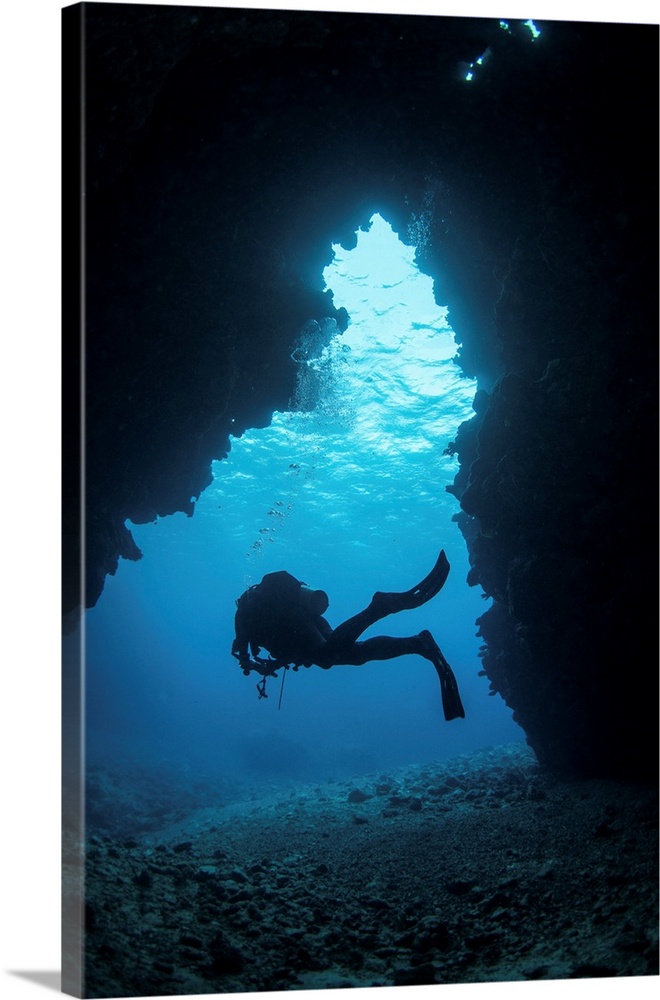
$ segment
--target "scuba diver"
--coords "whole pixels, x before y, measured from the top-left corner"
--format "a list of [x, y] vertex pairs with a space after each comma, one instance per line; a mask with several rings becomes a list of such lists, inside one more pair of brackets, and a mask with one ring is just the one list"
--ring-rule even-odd
[[[433, 663], [440, 681], [444, 715], [447, 722], [465, 715], [454, 674], [430, 632], [426, 630], [409, 637], [378, 636], [358, 642], [359, 637], [369, 626], [391, 614], [421, 606], [433, 598], [446, 582], [450, 566], [442, 550], [433, 569], [416, 587], [404, 592], [376, 592], [365, 609], [333, 629], [323, 616], [330, 603], [325, 591], [312, 589], [284, 570], [266, 574], [260, 583], [249, 588], [236, 600], [235, 637], [231, 651], [246, 676], [253, 670], [263, 676], [257, 687], [260, 697], [267, 697], [265, 690], [266, 676], [277, 677], [276, 670], [316, 664], [324, 669], [340, 664], [361, 665], [374, 660], [386, 660], [409, 654], [418, 654]], [[270, 654], [268, 658], [260, 657], [262, 647]]]

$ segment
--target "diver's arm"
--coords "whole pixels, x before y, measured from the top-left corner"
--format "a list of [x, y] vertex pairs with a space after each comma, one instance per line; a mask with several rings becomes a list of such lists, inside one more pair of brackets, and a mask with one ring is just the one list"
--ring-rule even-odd
[[248, 649], [250, 639], [249, 632], [249, 624], [248, 617], [244, 609], [239, 607], [235, 617], [235, 638], [232, 644], [231, 653], [239, 662], [241, 668], [250, 670], [251, 660]]
[[242, 668], [249, 667], [251, 662], [247, 647], [247, 643], [242, 642], [237, 638], [232, 642], [231, 655], [239, 661], [239, 664]]
[[263, 658], [258, 655], [260, 651], [258, 647], [256, 652], [252, 658], [248, 653], [247, 648], [247, 639], [244, 643], [236, 637], [232, 645], [232, 656], [239, 660], [239, 665], [245, 675], [249, 674], [251, 670], [254, 670], [263, 676], [277, 676], [275, 670], [283, 665], [276, 660]]
[[253, 638], [254, 632], [252, 626], [252, 619], [244, 607], [239, 607], [235, 617], [235, 628], [236, 636], [232, 644], [231, 654], [237, 659], [245, 676], [253, 670], [264, 676], [275, 675], [277, 662], [270, 658], [266, 659], [260, 656], [261, 648]]

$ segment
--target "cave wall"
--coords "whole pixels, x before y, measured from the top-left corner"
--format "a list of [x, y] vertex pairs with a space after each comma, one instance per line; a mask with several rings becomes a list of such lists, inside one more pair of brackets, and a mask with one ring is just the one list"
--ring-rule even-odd
[[[140, 558], [125, 521], [142, 522], [177, 511], [193, 514], [195, 500], [210, 481], [210, 462], [227, 454], [231, 435], [268, 423], [274, 409], [286, 409], [294, 388], [293, 344], [307, 322], [331, 316], [342, 330], [347, 322], [321, 284], [333, 241], [353, 246], [355, 230], [379, 210], [405, 240], [418, 246], [419, 266], [432, 276], [460, 342], [459, 362], [481, 387], [474, 420], [458, 430], [453, 447], [461, 463], [454, 487], [471, 564], [469, 579], [495, 601], [479, 622], [484, 666], [493, 690], [505, 697], [542, 763], [571, 773], [649, 775], [657, 762], [657, 645], [648, 600], [658, 574], [648, 548], [655, 533], [657, 294], [657, 27], [546, 22], [537, 43], [519, 23], [505, 31], [491, 19], [84, 4], [64, 10], [65, 159], [75, 149], [77, 45], [86, 59], [84, 176], [65, 170], [65, 219], [77, 216], [79, 181], [85, 185], [84, 356], [78, 352], [76, 254], [65, 259], [64, 388], [64, 615], [95, 604], [120, 558]], [[85, 567], [80, 573], [78, 464], [85, 466]], [[77, 453], [79, 371], [83, 362], [86, 423], [81, 455]], [[487, 53], [472, 82], [465, 81], [466, 65]]]

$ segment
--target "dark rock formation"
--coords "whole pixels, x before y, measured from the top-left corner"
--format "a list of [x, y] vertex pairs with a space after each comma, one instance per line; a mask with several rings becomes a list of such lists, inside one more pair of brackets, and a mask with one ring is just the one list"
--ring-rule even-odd
[[[125, 523], [192, 509], [210, 478], [210, 461], [227, 454], [230, 434], [266, 424], [293, 394], [296, 367], [290, 356], [300, 332], [311, 320], [345, 322], [321, 284], [333, 241], [352, 246], [355, 232], [378, 209], [417, 250], [420, 266], [435, 278], [460, 342], [460, 364], [482, 387], [474, 423], [459, 430], [453, 447], [462, 463], [455, 485], [472, 568], [469, 578], [496, 601], [480, 621], [484, 668], [521, 723], [541, 762], [566, 771], [624, 775], [651, 774], [657, 763], [657, 646], [647, 595], [655, 586], [656, 429], [657, 279], [657, 27], [548, 22], [536, 43], [522, 25], [485, 19], [93, 4], [66, 10], [65, 102], [76, 94], [76, 21], [85, 18], [85, 223], [85, 605], [94, 605], [119, 558], [140, 558]], [[71, 255], [65, 269], [65, 343], [64, 612], [74, 612], [81, 592], [79, 565], [77, 267]], [[74, 156], [65, 177], [65, 217], [75, 220], [78, 205]], [[75, 153], [76, 113], [66, 103], [65, 149]], [[468, 84], [464, 67], [487, 53]]]

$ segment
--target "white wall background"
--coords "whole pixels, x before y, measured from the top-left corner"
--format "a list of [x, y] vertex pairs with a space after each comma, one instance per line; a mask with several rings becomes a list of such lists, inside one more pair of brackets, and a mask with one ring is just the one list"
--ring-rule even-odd
[[[60, 0], [12, 0], [3, 6], [1, 27], [2, 121], [2, 286], [3, 324], [0, 403], [5, 480], [1, 489], [3, 534], [2, 589], [2, 790], [0, 897], [0, 991], [6, 1000], [44, 997], [57, 988], [59, 964], [59, 376], [59, 74]], [[362, 2], [323, 0], [233, 3], [225, 1], [224, 6], [420, 13], [542, 19], [629, 21], [658, 24], [658, 6], [650, 0], [510, 0], [498, 5], [491, 0], [405, 0]], [[569, 997], [650, 997], [657, 990], [657, 978], [446, 987], [462, 998]], [[381, 1000], [388, 994], [402, 1000], [402, 989], [364, 991]], [[429, 995], [436, 989], [413, 987], [404, 992]], [[197, 0], [197, 6], [219, 6], [206, 0]]]

